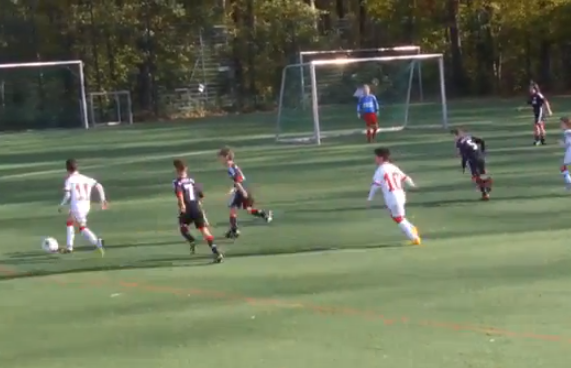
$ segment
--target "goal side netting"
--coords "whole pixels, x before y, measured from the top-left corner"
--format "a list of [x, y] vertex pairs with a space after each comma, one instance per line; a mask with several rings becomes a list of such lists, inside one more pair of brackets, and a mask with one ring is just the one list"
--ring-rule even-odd
[[[288, 65], [283, 69], [278, 108], [276, 131], [276, 140], [280, 142], [313, 143], [319, 144], [323, 138], [336, 137], [364, 133], [365, 125], [357, 116], [357, 104], [361, 87], [366, 84], [370, 86], [372, 93], [376, 95], [380, 103], [379, 120], [379, 131], [396, 131], [408, 128], [447, 128], [448, 122], [443, 57], [442, 53], [410, 55], [363, 58], [342, 58], [323, 60], [316, 60], [306, 63]], [[307, 73], [310, 79], [304, 78], [304, 83], [309, 86], [310, 93], [302, 93], [300, 73]], [[418, 90], [419, 78], [422, 78], [422, 93]], [[422, 64], [422, 75], [417, 74], [418, 64]]]
[[82, 60], [72, 60], [70, 61], [38, 62], [6, 64], [0, 64], [0, 130], [10, 130], [14, 131], [59, 128], [89, 128], [83, 64]]

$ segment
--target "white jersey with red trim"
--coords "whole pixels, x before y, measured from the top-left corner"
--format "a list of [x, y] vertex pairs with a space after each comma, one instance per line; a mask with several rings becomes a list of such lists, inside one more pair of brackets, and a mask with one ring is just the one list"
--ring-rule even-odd
[[80, 207], [89, 208], [90, 206], [91, 198], [91, 194], [93, 187], [97, 184], [96, 180], [92, 178], [76, 172], [69, 175], [66, 180], [64, 186], [64, 190], [70, 194], [70, 208], [76, 208]]
[[393, 164], [387, 162], [380, 165], [375, 172], [373, 179], [373, 186], [378, 186], [382, 190], [385, 203], [405, 202], [406, 198], [404, 187], [404, 181], [410, 181], [410, 179], [400, 168]]

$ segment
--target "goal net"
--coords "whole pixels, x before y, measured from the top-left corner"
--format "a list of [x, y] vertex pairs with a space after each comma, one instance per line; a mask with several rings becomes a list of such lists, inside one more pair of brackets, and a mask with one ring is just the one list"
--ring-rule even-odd
[[[404, 55], [416, 55], [421, 54], [421, 46], [410, 45], [404, 46], [377, 48], [354, 49], [344, 50], [330, 50], [308, 51], [300, 51], [298, 54], [298, 64], [304, 64], [319, 60], [326, 60], [344, 58], [369, 58]], [[300, 76], [300, 80], [302, 92], [306, 94], [310, 93], [311, 84], [305, 82], [310, 80], [309, 68], [301, 69]], [[418, 88], [419, 98], [421, 101], [423, 97], [422, 76], [421, 64], [417, 63], [415, 72], [416, 76], [415, 82], [418, 84], [414, 88]], [[342, 72], [339, 68], [337, 71]]]
[[5, 64], [0, 64], [0, 130], [24, 130], [58, 128], [75, 128], [79, 127], [88, 128], [87, 105], [82, 60], [70, 61], [44, 62]]
[[[347, 135], [364, 132], [365, 125], [357, 116], [357, 102], [361, 87], [365, 84], [370, 85], [373, 94], [377, 96], [380, 105], [379, 120], [380, 131], [394, 131], [409, 128], [448, 127], [443, 58], [442, 54], [419, 54], [362, 58], [342, 58], [312, 61], [307, 63], [287, 65], [283, 70], [278, 109], [276, 139], [282, 141], [320, 143], [322, 138]], [[300, 74], [309, 75], [309, 79], [304, 78], [303, 83], [309, 87], [309, 93], [305, 93], [302, 87]], [[417, 86], [422, 82], [422, 97]], [[415, 73], [422, 64], [422, 74]]]

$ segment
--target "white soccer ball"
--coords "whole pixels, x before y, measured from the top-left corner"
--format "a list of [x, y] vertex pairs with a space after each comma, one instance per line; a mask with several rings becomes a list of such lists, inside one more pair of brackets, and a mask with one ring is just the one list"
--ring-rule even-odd
[[58, 251], [59, 249], [59, 245], [56, 239], [49, 237], [42, 239], [42, 245], [41, 245], [43, 250], [49, 253], [54, 253]]

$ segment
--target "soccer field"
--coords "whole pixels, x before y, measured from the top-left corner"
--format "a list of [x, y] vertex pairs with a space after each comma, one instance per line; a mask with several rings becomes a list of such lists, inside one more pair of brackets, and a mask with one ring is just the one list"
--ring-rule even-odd
[[[351, 367], [432, 368], [568, 368], [571, 336], [567, 323], [571, 304], [570, 199], [558, 171], [562, 155], [557, 118], [549, 120], [549, 146], [532, 148], [530, 111], [517, 111], [517, 102], [499, 101], [493, 107], [470, 103], [450, 104], [451, 122], [470, 122], [471, 132], [487, 140], [489, 165], [495, 184], [491, 202], [481, 203], [468, 175], [462, 175], [451, 137], [443, 131], [413, 130], [379, 135], [379, 142], [392, 149], [395, 162], [415, 180], [419, 188], [409, 193], [408, 215], [423, 235], [424, 247], [410, 247], [378, 201], [376, 209], [365, 204], [374, 168], [372, 149], [361, 136], [325, 141], [321, 147], [276, 145], [270, 135], [275, 127], [272, 115], [229, 117], [189, 124], [142, 125], [86, 131], [54, 131], [2, 135], [0, 153], [0, 367], [5, 368], [188, 368], [342, 368]], [[64, 176], [64, 159], [77, 157], [84, 173], [98, 179], [105, 186], [111, 207], [107, 212], [92, 211], [89, 227], [107, 240], [107, 255], [103, 259], [78, 235], [78, 249], [73, 255], [49, 255], [40, 250], [40, 238], [50, 235], [65, 245], [65, 216], [57, 213]], [[191, 256], [176, 227], [176, 204], [172, 192], [172, 158], [184, 157], [194, 178], [205, 186], [205, 208], [227, 258], [223, 265], [210, 265], [209, 248], [201, 242], [196, 256]], [[241, 213], [242, 236], [234, 243], [221, 238], [227, 228], [226, 194], [231, 184], [223, 167], [215, 160], [218, 147], [231, 144], [262, 208], [274, 209], [275, 221], [269, 225]], [[557, 116], [571, 111], [565, 99], [551, 100]]]

